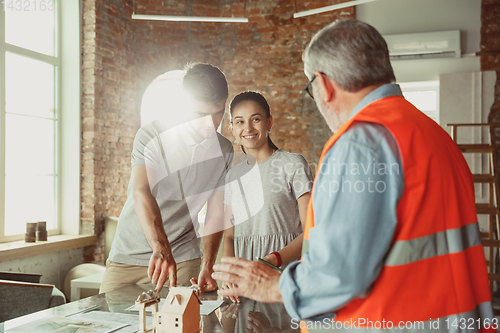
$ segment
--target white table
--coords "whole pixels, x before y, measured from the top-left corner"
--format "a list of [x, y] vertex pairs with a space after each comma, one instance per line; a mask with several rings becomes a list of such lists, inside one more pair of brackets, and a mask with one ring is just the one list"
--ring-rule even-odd
[[80, 292], [81, 288], [92, 289], [99, 289], [101, 285], [103, 279], [104, 271], [96, 274], [83, 277], [77, 279], [71, 280], [71, 295], [70, 300], [75, 301], [80, 299]]

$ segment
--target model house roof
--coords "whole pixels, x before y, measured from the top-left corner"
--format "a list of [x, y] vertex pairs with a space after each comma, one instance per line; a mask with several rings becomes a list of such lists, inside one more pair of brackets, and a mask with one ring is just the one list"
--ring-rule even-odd
[[170, 313], [183, 314], [186, 308], [190, 301], [201, 303], [200, 301], [191, 288], [183, 287], [173, 287], [169, 289], [169, 293], [159, 313]]

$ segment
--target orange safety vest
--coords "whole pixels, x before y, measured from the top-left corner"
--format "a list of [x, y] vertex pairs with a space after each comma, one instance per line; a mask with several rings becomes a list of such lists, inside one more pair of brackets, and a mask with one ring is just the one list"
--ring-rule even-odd
[[[338, 129], [325, 145], [318, 166], [319, 171], [324, 156], [340, 136], [356, 122], [370, 122], [380, 124], [389, 130], [396, 141], [403, 164], [404, 190], [397, 207], [397, 222], [392, 240], [382, 268], [367, 297], [353, 300], [337, 311], [334, 322], [340, 328], [339, 322], [358, 327], [373, 328], [389, 328], [389, 320], [395, 329], [402, 322], [424, 322], [426, 326], [439, 321], [441, 330], [445, 326], [451, 330], [465, 323], [478, 331], [481, 323], [481, 332], [496, 331], [492, 317], [491, 296], [485, 258], [479, 235], [475, 206], [473, 178], [461, 152], [445, 131], [437, 124], [418, 110], [401, 96], [390, 96], [369, 104]], [[304, 253], [308, 248], [310, 231], [314, 226], [313, 192], [309, 203], [304, 234]], [[305, 322], [301, 322], [302, 332], [307, 332]], [[460, 314], [459, 318], [452, 316]]]

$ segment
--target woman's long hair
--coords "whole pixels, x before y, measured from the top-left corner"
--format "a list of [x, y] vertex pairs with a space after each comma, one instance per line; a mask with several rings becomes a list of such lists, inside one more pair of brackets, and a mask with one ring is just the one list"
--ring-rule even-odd
[[[254, 101], [265, 111], [266, 117], [268, 120], [271, 116], [269, 104], [263, 95], [257, 92], [253, 91], [247, 91], [241, 93], [234, 97], [230, 104], [230, 109], [231, 123], [232, 125], [232, 118], [233, 112], [235, 107], [242, 102], [247, 101]], [[272, 141], [268, 134], [268, 143], [270, 148], [274, 150], [278, 150], [279, 149]], [[243, 146], [241, 146], [242, 150], [246, 154]]]

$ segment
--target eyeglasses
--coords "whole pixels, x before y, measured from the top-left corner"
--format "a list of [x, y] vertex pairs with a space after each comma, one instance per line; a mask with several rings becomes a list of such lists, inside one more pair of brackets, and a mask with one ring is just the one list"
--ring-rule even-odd
[[303, 90], [308, 93], [308, 94], [314, 101], [314, 97], [312, 89], [312, 82], [316, 79], [316, 75], [313, 75], [312, 79], [310, 80], [304, 88]]

